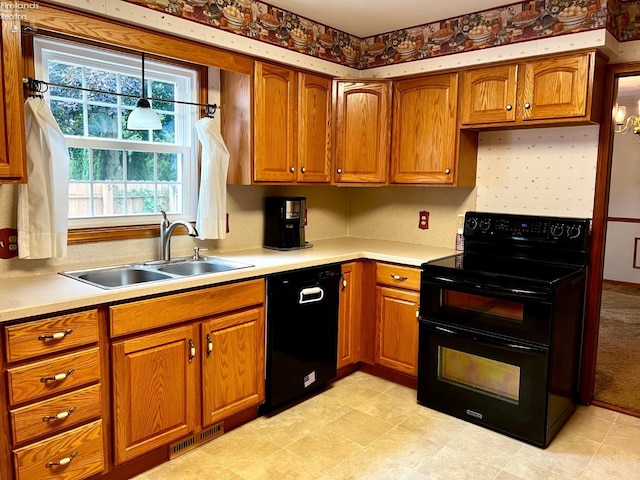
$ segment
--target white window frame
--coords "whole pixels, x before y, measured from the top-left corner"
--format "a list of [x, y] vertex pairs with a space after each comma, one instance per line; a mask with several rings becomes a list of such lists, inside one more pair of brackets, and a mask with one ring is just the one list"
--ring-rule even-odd
[[[172, 212], [169, 216], [195, 222], [196, 217], [198, 190], [198, 141], [194, 126], [198, 118], [198, 109], [191, 105], [175, 103], [175, 118], [184, 120], [184, 127], [176, 129], [176, 143], [172, 144], [73, 136], [66, 136], [68, 147], [146, 151], [157, 153], [175, 153], [182, 154], [182, 178], [183, 212]], [[137, 76], [141, 75], [141, 56], [136, 56], [58, 39], [36, 36], [34, 40], [34, 57], [35, 77], [40, 80], [49, 81], [48, 60], [52, 59], [62, 62], [68, 62], [90, 67], [116, 71], [123, 74]], [[183, 81], [178, 81], [174, 100], [197, 103], [199, 83], [197, 71], [170, 64], [155, 61], [145, 58], [145, 80], [154, 80], [176, 82], [177, 77], [184, 77]], [[157, 214], [137, 214], [91, 217], [74, 217], [69, 219], [69, 229], [79, 228], [110, 227], [159, 223], [161, 217]], [[45, 91], [45, 101], [49, 101], [49, 94]]]

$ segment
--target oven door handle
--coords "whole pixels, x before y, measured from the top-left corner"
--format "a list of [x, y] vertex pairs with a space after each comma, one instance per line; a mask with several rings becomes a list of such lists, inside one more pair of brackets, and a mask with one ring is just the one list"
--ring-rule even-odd
[[449, 285], [460, 285], [477, 290], [506, 294], [514, 296], [523, 297], [534, 299], [547, 299], [549, 295], [548, 291], [516, 288], [505, 287], [494, 284], [481, 284], [462, 279], [457, 279], [449, 277], [439, 276], [432, 276], [431, 279]]
[[483, 335], [474, 332], [466, 331], [458, 331], [452, 328], [422, 322], [422, 325], [431, 331], [450, 336], [462, 337], [503, 349], [520, 352], [520, 353], [539, 354], [548, 352], [546, 348], [526, 345], [521, 344], [505, 339]]

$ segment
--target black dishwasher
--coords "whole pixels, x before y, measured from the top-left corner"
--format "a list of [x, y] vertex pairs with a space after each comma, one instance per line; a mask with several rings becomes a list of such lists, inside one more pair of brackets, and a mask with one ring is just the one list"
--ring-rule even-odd
[[341, 268], [339, 264], [323, 266], [290, 271], [267, 276], [267, 309], [266, 376], [265, 403], [261, 408], [261, 412], [267, 412], [305, 393], [322, 386], [336, 375], [338, 318], [339, 306], [339, 286], [341, 275]]

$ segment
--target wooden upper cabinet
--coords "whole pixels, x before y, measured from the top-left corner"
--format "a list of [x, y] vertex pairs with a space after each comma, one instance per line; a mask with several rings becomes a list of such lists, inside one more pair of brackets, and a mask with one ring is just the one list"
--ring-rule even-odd
[[256, 61], [254, 86], [255, 94], [254, 127], [254, 180], [258, 182], [262, 181], [271, 182], [294, 182], [296, 178], [295, 146], [296, 142], [295, 136], [296, 128], [295, 118], [296, 112], [296, 72], [290, 69]]
[[554, 58], [530, 62], [524, 65], [524, 80], [522, 86], [522, 116], [523, 120], [528, 121], [562, 118], [585, 117], [586, 111], [589, 82], [589, 55], [584, 55]]
[[606, 62], [604, 57], [597, 51], [584, 52], [551, 56], [519, 63], [480, 68], [462, 72], [462, 102], [461, 125], [472, 127], [516, 127], [573, 124], [586, 124], [600, 122], [602, 115], [602, 102], [592, 100], [602, 97]]
[[336, 125], [335, 138], [336, 146], [334, 179], [336, 183], [385, 183], [387, 179], [390, 141], [390, 106], [391, 97], [390, 82], [377, 80], [352, 82], [346, 81], [337, 81], [336, 90]]
[[452, 73], [398, 81], [393, 84], [393, 121], [391, 167], [391, 183], [432, 183], [453, 184], [455, 178], [454, 171], [456, 156], [457, 134], [457, 118], [458, 74]]
[[329, 183], [331, 176], [331, 164], [332, 82], [330, 78], [304, 73], [298, 73], [298, 132], [297, 137], [298, 141], [297, 182]]
[[474, 70], [463, 73], [462, 92], [462, 124], [506, 122], [515, 122], [517, 86], [516, 82], [518, 65], [502, 65]]
[[0, 80], [2, 84], [2, 93], [0, 97], [0, 130], [2, 134], [0, 140], [0, 182], [26, 182], [25, 128], [23, 102], [22, 83], [22, 68], [21, 35], [20, 31], [12, 32], [13, 23], [0, 20], [2, 31], [0, 47], [1, 52], [0, 63]]

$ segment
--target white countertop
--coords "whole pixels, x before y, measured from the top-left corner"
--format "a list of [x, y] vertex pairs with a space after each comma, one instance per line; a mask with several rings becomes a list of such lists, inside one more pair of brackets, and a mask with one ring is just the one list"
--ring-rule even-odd
[[217, 273], [143, 283], [125, 287], [107, 290], [56, 273], [12, 278], [5, 282], [0, 290], [0, 322], [23, 318], [66, 310], [122, 301], [150, 295], [170, 293], [175, 291], [258, 277], [277, 272], [331, 263], [351, 261], [357, 259], [367, 259], [414, 266], [457, 253], [452, 249], [405, 243], [345, 237], [314, 241], [313, 248], [289, 251], [278, 251], [260, 248], [221, 253], [212, 256], [223, 258], [253, 265], [253, 267]]

